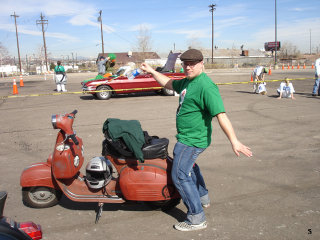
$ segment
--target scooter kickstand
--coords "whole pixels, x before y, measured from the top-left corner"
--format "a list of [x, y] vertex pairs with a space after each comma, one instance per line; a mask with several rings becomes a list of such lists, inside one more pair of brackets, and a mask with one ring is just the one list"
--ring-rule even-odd
[[98, 210], [96, 216], [95, 224], [97, 224], [101, 216], [103, 209], [104, 203], [98, 203]]

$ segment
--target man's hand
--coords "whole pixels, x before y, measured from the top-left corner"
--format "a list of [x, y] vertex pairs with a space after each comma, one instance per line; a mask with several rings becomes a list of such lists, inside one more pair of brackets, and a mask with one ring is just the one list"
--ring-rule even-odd
[[151, 73], [151, 74], [155, 71], [150, 65], [146, 63], [142, 63], [140, 67], [140, 69], [144, 71], [144, 72]]
[[249, 147], [246, 146], [241, 143], [242, 142], [237, 141], [236, 142], [232, 144], [232, 146], [233, 150], [237, 156], [240, 156], [240, 152], [241, 153], [248, 157], [252, 157], [253, 154], [252, 153]]
[[226, 114], [227, 113], [219, 113], [219, 114], [215, 116], [217, 117], [219, 124], [221, 128], [224, 132], [229, 140], [232, 146], [233, 151], [234, 151], [237, 156], [240, 156], [240, 152], [241, 153], [248, 157], [252, 157], [252, 153], [249, 147], [246, 146], [241, 143], [237, 138], [235, 134], [234, 130], [230, 121]]
[[146, 63], [142, 63], [139, 68], [145, 72], [152, 74], [152, 75], [154, 78], [161, 86], [171, 90], [173, 90], [172, 83], [173, 80], [166, 76], [160, 73], [153, 69], [150, 65]]

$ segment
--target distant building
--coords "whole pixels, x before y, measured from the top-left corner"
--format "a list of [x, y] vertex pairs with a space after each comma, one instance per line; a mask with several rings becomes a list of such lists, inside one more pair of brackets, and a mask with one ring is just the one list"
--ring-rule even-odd
[[[146, 60], [144, 59], [160, 59], [160, 57], [157, 53], [153, 52], [134, 52], [128, 51], [130, 52], [124, 52], [114, 53], [116, 56], [116, 64], [119, 65], [125, 65], [129, 62], [140, 63], [144, 61]], [[110, 53], [103, 53], [105, 54], [100, 53], [97, 58], [97, 60], [99, 60], [101, 56], [108, 57], [108, 54]]]
[[16, 74], [18, 73], [18, 69], [17, 66], [11, 65], [3, 65], [1, 66], [0, 67], [0, 72], [2, 76], [7, 76], [11, 75]]

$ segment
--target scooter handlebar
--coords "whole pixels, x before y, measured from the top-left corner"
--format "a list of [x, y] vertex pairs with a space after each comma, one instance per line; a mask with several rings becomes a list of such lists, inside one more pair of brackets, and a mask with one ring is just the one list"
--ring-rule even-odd
[[78, 111], [76, 110], [75, 110], [70, 114], [76, 115]]
[[69, 136], [76, 145], [79, 145], [79, 141], [77, 139], [75, 134], [73, 134]]

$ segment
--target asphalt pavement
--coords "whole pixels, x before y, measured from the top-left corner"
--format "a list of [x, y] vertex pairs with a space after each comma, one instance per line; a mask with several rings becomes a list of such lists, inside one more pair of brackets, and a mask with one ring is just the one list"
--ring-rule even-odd
[[75, 203], [63, 197], [60, 204], [47, 209], [33, 209], [23, 205], [21, 196], [20, 175], [24, 168], [34, 163], [46, 161], [47, 157], [52, 153], [57, 133], [51, 126], [51, 115], [79, 110], [73, 128], [83, 140], [85, 148], [85, 162], [83, 168], [92, 157], [101, 155], [102, 125], [107, 118], [134, 119], [139, 120], [143, 128], [151, 134], [170, 139], [169, 152], [171, 156], [175, 140], [175, 113], [179, 97], [166, 97], [151, 93], [117, 96], [105, 101], [95, 99], [90, 95], [81, 93], [80, 81], [94, 77], [97, 73], [77, 73], [68, 75], [67, 94], [55, 95], [55, 85], [51, 76], [24, 76], [24, 87], [18, 87], [19, 94], [13, 98], [5, 98], [12, 95], [12, 78], [0, 78], [0, 190], [9, 191], [4, 214], [18, 221], [31, 220], [42, 225], [44, 239], [56, 240], [67, 239], [87, 240], [118, 239], [162, 240], [213, 239], [249, 240], [254, 239], [295, 239], [299, 240], [320, 239], [320, 154], [319, 111], [320, 97], [313, 97], [311, 93], [314, 82], [314, 69], [273, 70], [271, 75], [266, 75], [266, 80], [296, 79], [307, 78], [303, 80], [293, 80], [296, 100], [286, 99], [277, 99], [276, 90], [281, 82], [267, 82], [268, 95], [252, 94], [252, 83], [230, 84], [225, 83], [250, 81], [250, 69], [225, 69], [208, 71], [209, 75], [219, 86], [226, 110], [240, 141], [252, 149], [253, 157], [236, 156], [216, 120], [213, 121], [213, 142], [198, 159], [198, 163], [203, 173], [212, 202], [211, 207], [205, 210], [208, 223], [208, 229], [192, 232], [180, 232], [173, 229], [175, 222], [184, 220], [187, 208], [181, 203], [175, 208], [167, 212], [156, 211], [141, 203], [105, 204], [100, 222], [95, 225], [95, 215], [96, 203]]

